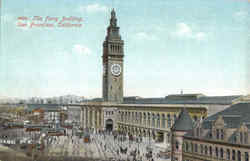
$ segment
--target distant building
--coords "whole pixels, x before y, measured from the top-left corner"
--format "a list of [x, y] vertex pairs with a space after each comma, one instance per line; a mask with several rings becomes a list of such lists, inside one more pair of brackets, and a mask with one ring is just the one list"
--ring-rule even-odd
[[59, 124], [64, 121], [62, 116], [65, 112], [65, 111], [61, 106], [54, 104], [56, 105], [50, 104], [30, 104], [26, 105], [28, 106], [26, 110], [29, 114], [29, 118], [35, 123], [55, 124]]

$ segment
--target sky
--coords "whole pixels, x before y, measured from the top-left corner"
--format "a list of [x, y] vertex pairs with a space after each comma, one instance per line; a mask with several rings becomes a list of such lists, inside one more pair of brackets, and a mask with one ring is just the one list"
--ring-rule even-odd
[[[155, 97], [163, 97], [170, 94], [178, 94], [182, 89], [184, 93], [202, 93], [206, 95], [244, 95], [250, 93], [250, 43], [250, 0], [158, 0], [154, 1], [148, 0], [73, 0], [2, 0], [1, 4], [0, 49], [0, 97], [18, 97], [22, 98], [35, 97], [48, 97], [72, 94], [89, 97], [102, 97], [102, 44], [106, 35], [106, 29], [109, 24], [111, 8], [115, 9], [121, 36], [124, 41], [124, 96]], [[57, 22], [64, 17], [72, 17], [81, 18], [81, 27], [60, 27], [56, 26], [52, 27], [29, 27], [33, 23], [44, 23], [47, 15], [53, 24], [53, 17], [59, 18]], [[32, 20], [34, 16], [41, 16], [43, 21]], [[26, 23], [27, 27], [17, 26], [21, 23]], [[29, 20], [20, 20], [20, 17], [27, 17]]]

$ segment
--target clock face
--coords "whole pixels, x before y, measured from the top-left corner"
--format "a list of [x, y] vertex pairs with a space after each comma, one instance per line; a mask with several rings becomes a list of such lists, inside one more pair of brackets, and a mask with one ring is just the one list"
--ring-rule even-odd
[[121, 73], [121, 66], [118, 64], [113, 64], [111, 67], [111, 73], [115, 76], [119, 76]]

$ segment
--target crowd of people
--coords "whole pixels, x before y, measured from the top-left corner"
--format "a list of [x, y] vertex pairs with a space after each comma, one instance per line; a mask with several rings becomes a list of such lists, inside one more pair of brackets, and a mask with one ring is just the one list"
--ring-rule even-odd
[[106, 131], [100, 131], [98, 132], [90, 132], [90, 138], [91, 142], [94, 142], [99, 149], [100, 152], [103, 153], [106, 159], [114, 160], [129, 161], [158, 161], [160, 160], [163, 161], [168, 159], [160, 158], [159, 153], [160, 153], [160, 149], [154, 146], [152, 138], [138, 137], [134, 137], [131, 135], [122, 133]]

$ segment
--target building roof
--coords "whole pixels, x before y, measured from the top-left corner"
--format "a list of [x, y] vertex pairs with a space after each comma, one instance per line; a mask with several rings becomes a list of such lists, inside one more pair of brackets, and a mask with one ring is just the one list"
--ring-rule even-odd
[[202, 94], [181, 94], [179, 95], [169, 95], [165, 97], [153, 98], [143, 98], [136, 96], [138, 97], [124, 97], [124, 104], [220, 104], [225, 105], [232, 104], [234, 100], [242, 96], [238, 95], [226, 96], [206, 96]]
[[218, 117], [220, 115], [222, 116], [226, 127], [231, 128], [237, 128], [239, 127], [241, 123], [245, 123], [247, 126], [250, 122], [250, 103], [237, 103], [239, 104], [235, 104], [226, 109], [211, 116], [205, 119], [202, 124], [203, 128], [209, 129], [210, 127], [211, 129], [212, 124]]
[[42, 109], [46, 111], [57, 111], [61, 109], [61, 106], [57, 104], [27, 104], [27, 109], [25, 110], [30, 111], [32, 111], [38, 109]]
[[181, 113], [180, 112], [179, 116], [175, 122], [172, 128], [173, 131], [188, 131], [192, 129], [194, 125], [193, 121], [187, 111], [186, 108], [182, 108]]

